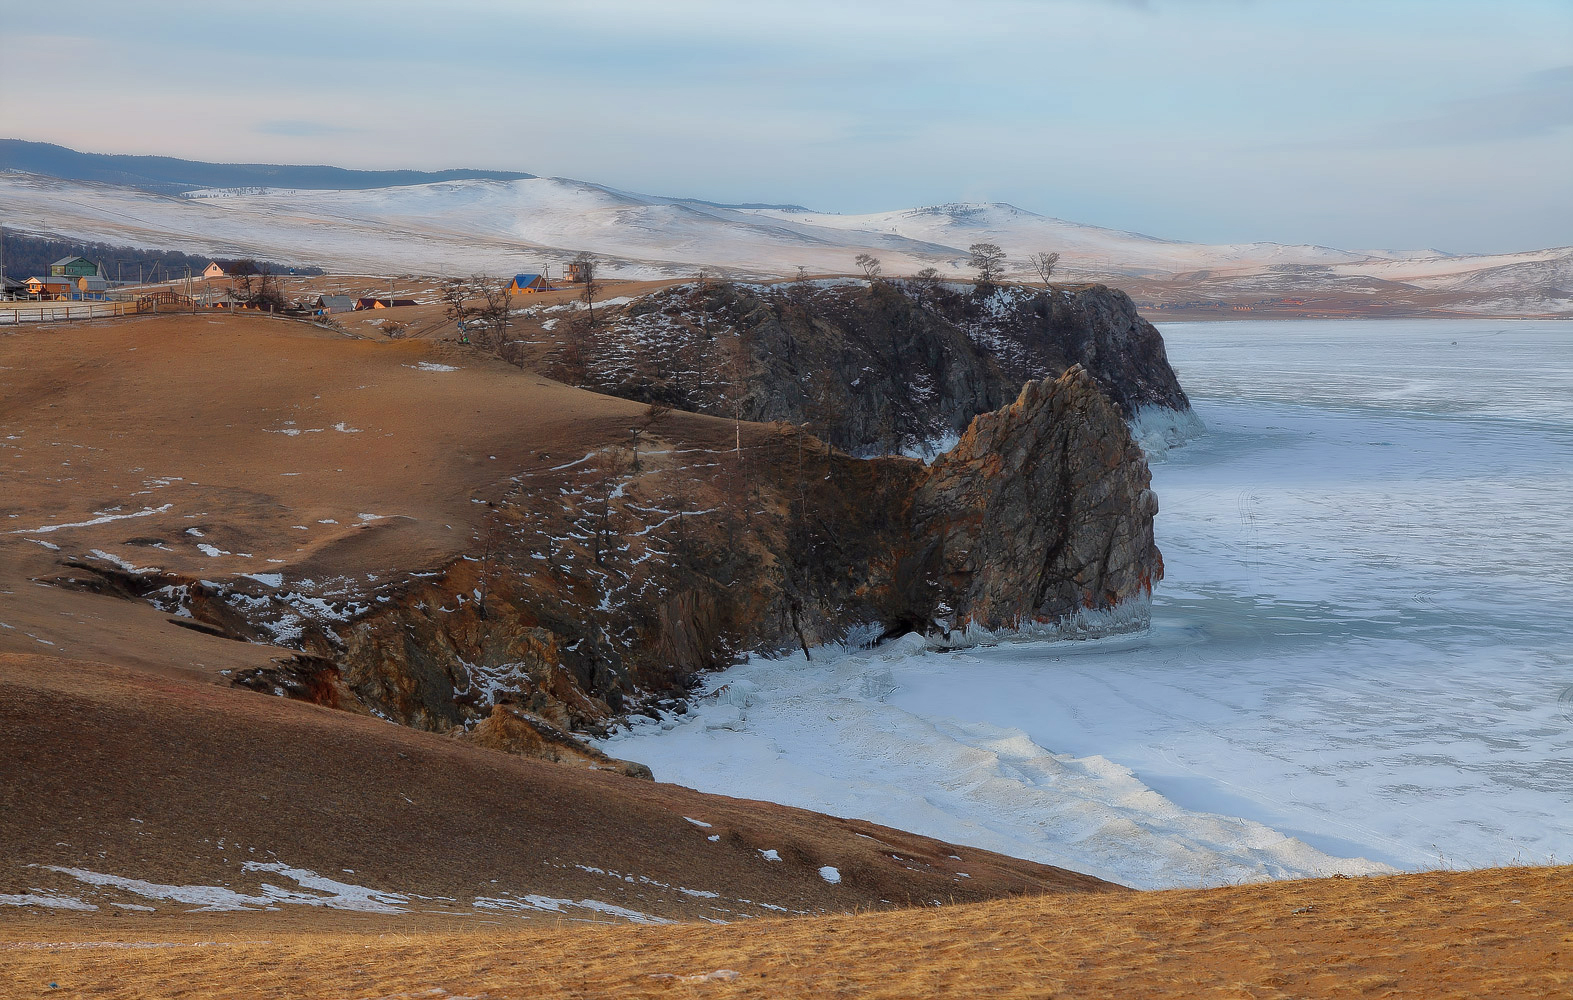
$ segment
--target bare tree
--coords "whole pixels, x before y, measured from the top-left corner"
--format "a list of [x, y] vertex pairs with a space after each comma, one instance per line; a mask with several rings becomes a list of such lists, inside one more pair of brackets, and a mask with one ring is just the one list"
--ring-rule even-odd
[[855, 264], [868, 280], [872, 283], [878, 280], [882, 269], [881, 261], [876, 257], [865, 252], [857, 255], [855, 259]]
[[795, 276], [793, 280], [800, 283], [806, 281], [808, 277], [808, 272], [806, 267], [802, 265], [797, 265]]
[[594, 325], [595, 321], [593, 309], [594, 298], [603, 286], [596, 278], [597, 262], [594, 256], [587, 252], [581, 252], [573, 260], [573, 265], [582, 282], [581, 298], [585, 303], [588, 311], [590, 324]]
[[998, 245], [990, 243], [974, 243], [968, 249], [971, 266], [978, 271], [978, 286], [986, 288], [994, 286], [1002, 272], [1005, 261], [1005, 254]]
[[461, 342], [469, 342], [465, 323], [471, 312], [467, 304], [470, 294], [469, 282], [461, 278], [447, 278], [443, 285], [441, 298], [445, 305], [445, 314], [449, 320], [455, 323], [460, 334]]
[[1060, 259], [1060, 254], [1056, 252], [1039, 252], [1029, 257], [1029, 263], [1039, 276], [1046, 286], [1050, 284], [1051, 279]]
[[[444, 286], [443, 299], [448, 305], [446, 315], [457, 322], [468, 342], [467, 321], [473, 318], [475, 327], [486, 330], [478, 339], [483, 345], [500, 354], [506, 342], [511, 300], [505, 283], [476, 273], [466, 280], [450, 279]], [[478, 304], [471, 304], [476, 295], [480, 300]]]
[[918, 271], [914, 277], [920, 289], [925, 292], [931, 291], [938, 285], [939, 273], [936, 268], [929, 266]]
[[630, 429], [633, 444], [632, 455], [632, 469], [637, 472], [641, 469], [638, 452], [640, 435], [651, 431], [655, 425], [666, 417], [670, 413], [671, 407], [655, 403], [650, 403], [637, 422]]
[[722, 385], [723, 397], [730, 405], [734, 422], [735, 441], [734, 452], [741, 452], [741, 424], [745, 403], [749, 395], [751, 375], [747, 346], [744, 340], [742, 331], [738, 330], [735, 336], [723, 339], [716, 344], [722, 356], [716, 372]]

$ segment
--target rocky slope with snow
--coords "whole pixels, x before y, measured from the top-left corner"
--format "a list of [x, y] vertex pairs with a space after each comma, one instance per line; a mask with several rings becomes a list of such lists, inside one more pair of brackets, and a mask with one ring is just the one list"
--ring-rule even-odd
[[[909, 458], [853, 459], [792, 428], [738, 425], [743, 447], [684, 459], [671, 441], [647, 449], [637, 469], [625, 456], [594, 455], [576, 486], [543, 494], [522, 490], [498, 502], [485, 557], [456, 560], [433, 579], [405, 582], [322, 645], [357, 700], [379, 714], [422, 729], [472, 729], [485, 736], [513, 722], [496, 715], [496, 705], [514, 705], [565, 730], [597, 730], [617, 713], [676, 707], [699, 672], [724, 665], [744, 650], [813, 649], [859, 631], [874, 637], [974, 624], [993, 629], [1033, 622], [1079, 626], [1081, 612], [1121, 609], [1138, 621], [1163, 566], [1152, 536], [1156, 504], [1144, 455], [1113, 405], [1086, 372], [1076, 366], [1055, 380], [1029, 383], [1012, 405], [975, 419], [957, 447], [930, 466]], [[549, 573], [514, 573], [534, 560], [548, 564]]]
[[1124, 293], [1101, 285], [984, 287], [940, 282], [844, 280], [776, 284], [692, 283], [668, 288], [629, 303], [602, 309], [594, 325], [584, 313], [552, 324], [559, 341], [545, 369], [557, 378], [605, 393], [690, 411], [753, 421], [778, 421], [801, 427], [857, 455], [901, 452], [933, 455], [953, 443], [975, 417], [1011, 402], [1027, 381], [1056, 377], [1079, 364], [1127, 418], [1177, 433], [1194, 423], [1186, 396], [1167, 360], [1162, 339]]
[[[52, 643], [78, 656], [87, 627], [60, 632], [61, 608], [82, 606], [81, 622], [142, 615], [152, 663], [199, 640], [216, 645], [189, 661], [230, 685], [390, 720], [511, 752], [583, 767], [640, 773], [576, 742], [623, 713], [679, 708], [697, 675], [753, 650], [812, 649], [848, 636], [1078, 618], [1084, 609], [1140, 608], [1160, 573], [1146, 461], [1118, 407], [1087, 368], [1050, 369], [1009, 407], [974, 419], [953, 453], [931, 465], [903, 456], [858, 459], [799, 427], [652, 407], [547, 380], [477, 348], [416, 339], [374, 340], [241, 314], [163, 316], [7, 338], [0, 345], [0, 420], [11, 488], [0, 583], [23, 596], [8, 599], [0, 650]], [[888, 308], [972, 354], [971, 342], [900, 295]], [[1005, 386], [1000, 372], [977, 368], [975, 409]], [[130, 656], [115, 627], [97, 639], [98, 655]]]

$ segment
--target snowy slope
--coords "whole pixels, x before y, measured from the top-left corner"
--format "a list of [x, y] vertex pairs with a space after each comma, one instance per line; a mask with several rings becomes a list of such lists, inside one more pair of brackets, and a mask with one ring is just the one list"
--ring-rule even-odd
[[618, 276], [658, 278], [719, 266], [742, 276], [789, 276], [801, 266], [814, 273], [850, 273], [859, 252], [880, 256], [887, 274], [911, 274], [930, 265], [949, 275], [968, 275], [967, 247], [976, 242], [994, 242], [1006, 250], [1010, 276], [1033, 278], [1025, 259], [1040, 250], [1061, 252], [1063, 274], [1070, 279], [1150, 279], [1177, 283], [1227, 279], [1241, 295], [1265, 295], [1310, 284], [1334, 290], [1370, 279], [1469, 297], [1517, 311], [1554, 312], [1570, 309], [1565, 278], [1573, 248], [1500, 255], [1444, 255], [1431, 251], [1345, 251], [1321, 246], [1260, 243], [1214, 245], [1179, 242], [1044, 217], [1006, 204], [957, 204], [862, 215], [836, 215], [780, 208], [736, 208], [637, 194], [568, 179], [466, 180], [362, 190], [207, 189], [172, 198], [127, 187], [0, 172], [0, 212], [10, 228], [111, 242], [228, 255], [252, 255], [339, 270], [504, 274], [544, 265], [556, 268], [581, 249], [604, 256]]
[[[801, 221], [815, 226], [854, 232], [886, 233], [963, 250], [973, 242], [992, 242], [1004, 248], [1013, 258], [1023, 258], [1038, 250], [1060, 250], [1069, 266], [1095, 263], [1107, 273], [1144, 274], [1178, 272], [1214, 268], [1258, 269], [1278, 263], [1327, 264], [1369, 260], [1369, 255], [1315, 246], [1288, 246], [1271, 243], [1211, 245], [1162, 240], [1135, 233], [1112, 230], [1037, 215], [1007, 204], [973, 204], [961, 203], [893, 212], [848, 216], [766, 210], [755, 214]], [[965, 266], [965, 254], [959, 256], [956, 267]]]

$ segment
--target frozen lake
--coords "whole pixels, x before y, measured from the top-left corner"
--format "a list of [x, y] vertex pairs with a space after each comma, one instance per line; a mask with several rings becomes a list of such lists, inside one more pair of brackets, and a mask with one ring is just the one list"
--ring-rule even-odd
[[1166, 570], [1146, 633], [1090, 642], [1011, 641], [952, 652], [921, 651], [916, 644], [743, 664], [711, 679], [691, 715], [613, 738], [608, 751], [650, 764], [659, 780], [870, 819], [953, 841], [1067, 866], [1144, 887], [1214, 884], [1251, 878], [1573, 859], [1573, 323], [1490, 321], [1172, 323], [1163, 329], [1176, 370], [1210, 432], [1153, 466]]

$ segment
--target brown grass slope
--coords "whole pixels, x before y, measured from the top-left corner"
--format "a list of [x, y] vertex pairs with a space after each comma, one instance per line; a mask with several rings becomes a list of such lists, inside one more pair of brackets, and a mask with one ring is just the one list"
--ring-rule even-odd
[[[181, 915], [195, 906], [110, 887], [93, 888], [49, 865], [176, 886], [225, 886], [254, 895], [265, 881], [295, 889], [284, 875], [242, 870], [246, 862], [280, 864], [388, 893], [422, 896], [397, 907], [413, 913], [504, 913], [474, 900], [534, 895], [603, 903], [662, 918], [723, 919], [783, 912], [822, 912], [1055, 891], [1095, 892], [1113, 888], [1096, 879], [807, 811], [705, 795], [687, 789], [523, 759], [350, 713], [137, 670], [51, 657], [0, 654], [0, 845], [0, 897], [55, 894], [94, 903], [99, 909], [70, 915], [88, 925], [121, 919], [123, 902]], [[15, 932], [45, 908], [0, 906], [0, 918]], [[272, 921], [275, 911], [204, 919]], [[822, 865], [840, 869], [839, 886], [820, 877]], [[596, 918], [594, 908], [577, 908], [572, 917]]]
[[1201, 890], [1033, 898], [892, 913], [645, 928], [462, 927], [389, 934], [366, 928], [331, 932], [247, 934], [176, 931], [145, 919], [127, 922], [114, 933], [41, 923], [0, 949], [0, 980], [17, 996], [110, 997], [492, 998], [573, 997], [852, 997], [890, 1000], [923, 997], [1078, 998], [1246, 998], [1260, 1000], [1361, 997], [1550, 1000], [1573, 991], [1573, 869], [1567, 867], [1304, 881]]
[[[57, 655], [205, 675], [221, 682], [293, 651], [201, 635], [98, 577], [118, 573], [117, 562], [162, 570], [175, 577], [265, 588], [238, 575], [285, 573], [293, 583], [313, 579], [320, 590], [362, 594], [373, 586], [453, 563], [475, 548], [490, 506], [521, 475], [546, 496], [573, 477], [572, 464], [592, 450], [623, 443], [643, 406], [563, 386], [473, 350], [430, 340], [373, 341], [253, 314], [218, 314], [143, 316], [106, 323], [15, 328], [0, 337], [0, 651]], [[720, 446], [734, 437], [730, 423], [674, 413], [664, 426], [691, 447]], [[63, 579], [76, 579], [100, 591], [56, 585]]]

